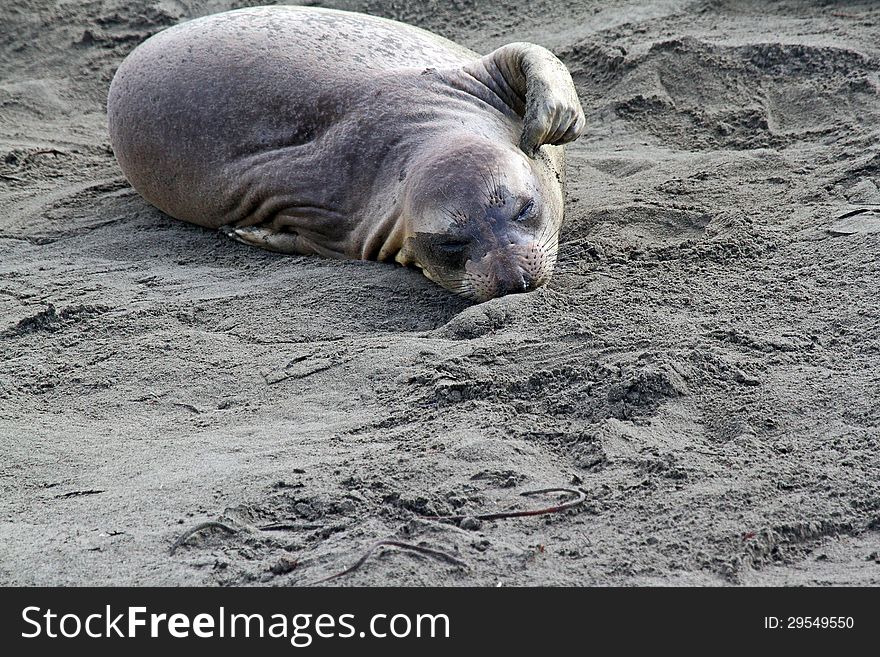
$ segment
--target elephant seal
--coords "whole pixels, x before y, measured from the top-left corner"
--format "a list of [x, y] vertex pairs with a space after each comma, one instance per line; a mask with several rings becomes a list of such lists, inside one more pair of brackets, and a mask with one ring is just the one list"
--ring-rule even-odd
[[563, 144], [579, 137], [586, 121], [566, 66], [542, 46], [515, 42], [482, 56], [425, 30], [375, 16], [315, 8], [280, 6], [234, 10], [182, 23], [156, 34], [137, 47], [119, 66], [108, 93], [108, 124], [113, 149], [126, 178], [145, 199], [172, 217], [223, 231], [242, 242], [285, 253], [395, 262], [420, 268], [429, 279], [475, 301], [531, 290], [547, 282], [555, 264], [562, 213]]

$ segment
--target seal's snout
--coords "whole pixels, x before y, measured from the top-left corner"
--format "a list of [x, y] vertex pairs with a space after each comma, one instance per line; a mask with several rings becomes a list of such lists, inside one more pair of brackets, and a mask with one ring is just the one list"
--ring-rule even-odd
[[491, 250], [477, 261], [469, 261], [465, 268], [467, 274], [468, 288], [471, 297], [480, 302], [505, 295], [530, 292], [545, 284], [549, 279], [553, 263], [537, 242], [525, 245], [515, 245]]
[[518, 293], [523, 293], [531, 291], [537, 287], [535, 279], [531, 273], [521, 269], [513, 272], [508, 276], [497, 280], [495, 292], [494, 296], [501, 296]]

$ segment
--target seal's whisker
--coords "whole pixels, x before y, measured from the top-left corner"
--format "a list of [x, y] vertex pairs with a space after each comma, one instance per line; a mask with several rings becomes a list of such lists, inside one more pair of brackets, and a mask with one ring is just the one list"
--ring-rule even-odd
[[545, 244], [555, 240], [558, 244], [558, 239], [562, 226], [560, 225], [547, 234], [549, 235], [545, 239]]
[[581, 248], [579, 245], [568, 242], [564, 242], [560, 241], [558, 244], [558, 248], [559, 248], [561, 252], [575, 252], [581, 250]]
[[484, 171], [482, 170], [478, 170], [477, 173], [483, 183], [484, 183], [487, 193], [490, 191], [490, 185], [487, 177]]
[[558, 238], [561, 228], [561, 223], [555, 227], [550, 223], [545, 225], [539, 238], [539, 243], [543, 246], [547, 245], [551, 241]]
[[547, 243], [547, 235], [551, 229], [552, 225], [548, 222], [543, 228], [540, 235], [537, 240], [538, 245], [543, 250]]
[[471, 282], [467, 276], [451, 281], [447, 281], [447, 288], [456, 294], [469, 298], [475, 298], [476, 296]]
[[558, 236], [562, 226], [560, 222], [560, 224], [553, 226], [552, 224], [548, 224], [546, 233], [545, 237], [549, 236], [550, 238]]
[[539, 233], [535, 235], [535, 242], [540, 249], [542, 247], [542, 243], [543, 237], [548, 228], [549, 224], [545, 224]]
[[467, 281], [460, 279], [455, 279], [451, 280], [444, 281], [444, 286], [451, 290], [456, 290], [461, 289], [467, 286]]
[[469, 282], [465, 282], [453, 288], [456, 293], [465, 294], [472, 291], [472, 287]]
[[462, 210], [458, 209], [454, 209], [444, 208], [444, 212], [450, 219], [454, 223], [458, 225], [464, 225], [467, 221], [467, 216]]
[[485, 188], [486, 200], [491, 203], [492, 199], [496, 195], [497, 191], [497, 187], [493, 183], [491, 179], [491, 174], [487, 174], [481, 170], [479, 174]]
[[501, 186], [499, 180], [500, 179], [496, 179], [494, 171], [490, 170], [489, 173], [491, 182], [492, 182], [493, 191], [495, 194], [500, 196], [500, 190]]
[[447, 187], [439, 186], [438, 185], [437, 190], [441, 192], [445, 199], [448, 203], [448, 206], [444, 209], [448, 212], [458, 212], [459, 210], [454, 208], [455, 204], [453, 200], [449, 195], [446, 188]]
[[541, 248], [547, 252], [554, 251], [559, 247], [555, 246], [557, 245], [556, 238], [558, 235], [558, 229], [554, 233], [547, 237], [541, 244]]

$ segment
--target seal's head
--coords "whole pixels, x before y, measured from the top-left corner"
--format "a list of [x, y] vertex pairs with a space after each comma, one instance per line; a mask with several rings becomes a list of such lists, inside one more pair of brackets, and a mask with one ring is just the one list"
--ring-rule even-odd
[[418, 266], [429, 279], [454, 292], [478, 302], [513, 293], [528, 292], [549, 282], [556, 259], [563, 204], [561, 188], [549, 159], [530, 159], [513, 145], [500, 144], [486, 139], [476, 140], [469, 134], [466, 139], [451, 141], [427, 156], [407, 179], [405, 203], [408, 230], [397, 261]]

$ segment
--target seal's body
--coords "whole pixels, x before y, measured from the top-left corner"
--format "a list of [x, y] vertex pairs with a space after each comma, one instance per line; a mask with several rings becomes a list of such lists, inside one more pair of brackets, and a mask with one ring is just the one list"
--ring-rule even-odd
[[585, 123], [569, 74], [550, 52], [530, 44], [510, 44], [484, 58], [441, 37], [404, 24], [362, 14], [302, 7], [261, 7], [227, 12], [184, 23], [153, 36], [133, 51], [118, 69], [107, 100], [111, 142], [124, 174], [145, 199], [173, 217], [227, 232], [238, 240], [281, 252], [388, 261], [420, 267], [432, 280], [478, 301], [546, 283], [553, 265], [562, 210], [562, 148], [553, 145], [576, 139]]

